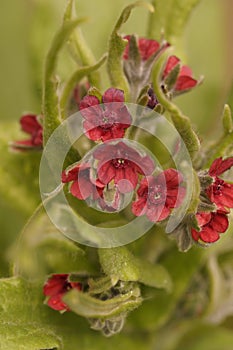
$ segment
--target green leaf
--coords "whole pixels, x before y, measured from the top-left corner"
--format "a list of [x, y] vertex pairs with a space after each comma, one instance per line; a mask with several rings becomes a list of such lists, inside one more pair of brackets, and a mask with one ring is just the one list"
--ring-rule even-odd
[[122, 349], [147, 350], [151, 350], [151, 339], [147, 336], [142, 337], [136, 332], [131, 332], [132, 338], [127, 335], [121, 334], [107, 340], [99, 332], [95, 332], [91, 330], [86, 320], [78, 316], [72, 312], [67, 312], [61, 315], [60, 313], [43, 304], [44, 297], [42, 293], [42, 285], [32, 285], [25, 281], [18, 278], [10, 278], [8, 279], [0, 279], [0, 296], [1, 300], [0, 315], [0, 339], [1, 349], [6, 350], [37, 350], [41, 349], [75, 350], [77, 346], [83, 350], [109, 350], [110, 347], [114, 348], [118, 346]]
[[167, 41], [176, 46], [183, 37], [184, 30], [190, 16], [194, 8], [199, 4], [201, 0], [171, 0], [161, 1], [153, 0], [152, 3], [156, 11], [150, 15], [148, 30], [148, 36], [153, 39], [160, 38], [162, 30], [164, 34]]
[[149, 11], [153, 12], [153, 6], [150, 4], [142, 1], [138, 1], [127, 6], [122, 12], [118, 20], [110, 37], [109, 44], [109, 48], [108, 52], [109, 52], [107, 64], [108, 72], [111, 82], [112, 86], [121, 89], [125, 92], [126, 97], [126, 101], [128, 101], [129, 95], [129, 88], [123, 71], [122, 60], [122, 56], [125, 48], [127, 44], [127, 41], [123, 39], [119, 33], [119, 31], [124, 23], [127, 21], [133, 9], [139, 6], [146, 7]]
[[84, 251], [71, 241], [61, 234], [51, 222], [41, 205], [26, 225], [22, 232], [18, 243], [14, 251], [14, 274], [19, 275], [31, 280], [36, 280], [42, 278], [47, 275], [53, 273], [72, 273], [78, 272], [90, 274], [95, 273], [95, 268], [88, 262]]
[[[39, 312], [42, 312], [41, 307], [37, 309], [35, 308], [38, 303], [38, 293], [21, 280], [16, 278], [0, 279], [0, 296], [1, 300], [0, 317], [0, 339], [1, 349], [24, 350], [32, 349], [33, 350], [41, 349], [60, 348], [61, 342], [59, 335], [54, 333], [45, 323], [43, 324], [38, 320]], [[42, 301], [41, 302], [41, 306], [43, 306]]]
[[222, 137], [221, 137], [208, 148], [206, 152], [206, 162], [203, 168], [209, 168], [213, 161], [217, 158], [227, 156], [231, 156], [232, 154], [233, 135], [231, 111], [228, 105], [225, 105], [224, 111], [223, 114], [222, 119], [224, 130], [225, 131]]
[[193, 329], [192, 331], [187, 333], [179, 343], [179, 345], [174, 349], [177, 350], [183, 349], [190, 350], [208, 350], [206, 349], [217, 350], [222, 349], [227, 350], [231, 350], [233, 342], [233, 335], [231, 330], [224, 329], [223, 327], [218, 327], [210, 326], [202, 324]]
[[222, 121], [225, 134], [226, 135], [232, 132], [233, 130], [233, 122], [231, 110], [230, 106], [227, 103], [224, 107], [223, 113], [222, 116]]
[[43, 136], [44, 140], [44, 144], [46, 144], [50, 136], [53, 132], [60, 124], [58, 105], [57, 88], [56, 86], [57, 84], [55, 77], [55, 71], [59, 53], [62, 48], [68, 39], [74, 29], [79, 25], [85, 21], [85, 19], [74, 19], [76, 20], [66, 22], [62, 26], [57, 32], [54, 37], [50, 48], [46, 57], [45, 64], [44, 76], [43, 87], [43, 107], [42, 107], [44, 118], [44, 132]]
[[165, 268], [160, 265], [152, 264], [136, 257], [124, 246], [116, 248], [110, 249], [98, 249], [100, 263], [106, 275], [118, 278], [118, 280], [127, 281], [137, 281], [152, 287], [158, 288], [162, 288], [170, 290], [172, 285], [171, 279], [168, 273]]
[[131, 291], [123, 295], [117, 296], [111, 299], [105, 300], [104, 301], [93, 297], [85, 293], [80, 292], [76, 290], [72, 290], [64, 296], [63, 300], [65, 301], [72, 311], [73, 311], [79, 315], [89, 318], [108, 318], [119, 315], [123, 313], [129, 312], [137, 307], [141, 304], [142, 300], [139, 296], [136, 289], [135, 294]]
[[103, 270], [106, 275], [114, 276], [123, 281], [138, 281], [140, 273], [139, 269], [136, 262], [136, 259], [130, 251], [124, 246], [110, 249], [99, 249], [98, 251], [101, 267], [102, 265]]
[[197, 211], [198, 206], [200, 203], [200, 196], [201, 188], [199, 178], [196, 171], [194, 169], [193, 171], [193, 175], [192, 184], [191, 184], [193, 188], [192, 195], [190, 202], [189, 207], [186, 213], [187, 214], [192, 213], [190, 214], [195, 214]]
[[105, 62], [107, 58], [107, 55], [104, 55], [97, 63], [92, 66], [84, 67], [78, 69], [74, 72], [65, 85], [62, 92], [60, 100], [60, 110], [62, 118], [65, 118], [65, 111], [66, 105], [71, 94], [76, 85], [77, 85], [84, 76], [87, 76], [92, 72], [99, 69]]
[[163, 292], [162, 290], [155, 290], [153, 299], [145, 300], [142, 308], [137, 309], [133, 314], [129, 316], [131, 321], [135, 326], [152, 331], [163, 326], [171, 317], [177, 305], [177, 303], [188, 288], [193, 276], [198, 270], [202, 263], [202, 250], [194, 247], [186, 253], [177, 252], [177, 247], [174, 247], [173, 250], [169, 251], [164, 258], [159, 262], [166, 268], [170, 275], [173, 283], [173, 288], [172, 292], [168, 294]]
[[[77, 53], [77, 56], [81, 58], [81, 61], [84, 66], [93, 66], [96, 64], [96, 60], [93, 53], [87, 44], [83, 36], [83, 34], [80, 28], [77, 28], [71, 36], [69, 41], [69, 45], [73, 47], [75, 52]], [[64, 16], [64, 23], [65, 23], [76, 18], [77, 18], [76, 13], [75, 5], [75, 1], [73, 0], [68, 0], [67, 5]], [[88, 79], [91, 85], [93, 85], [99, 87], [100, 85], [100, 74], [94, 70], [90, 70], [88, 73]]]
[[99, 100], [100, 101], [102, 101], [102, 95], [100, 91], [95, 87], [90, 87], [90, 89], [88, 91], [88, 95], [97, 97]]
[[90, 294], [99, 294], [108, 290], [114, 286], [115, 286], [118, 281], [119, 280], [115, 277], [105, 276], [95, 279], [91, 279], [93, 278], [88, 279], [89, 291]]
[[142, 260], [138, 262], [140, 271], [139, 281], [144, 284], [155, 288], [163, 288], [170, 292], [172, 288], [172, 281], [170, 276], [168, 272], [162, 265], [156, 264], [152, 264], [148, 262]]
[[111, 276], [117, 277], [119, 280], [126, 281], [138, 281], [139, 275], [140, 274], [138, 266], [135, 265], [135, 258], [131, 252], [125, 247], [117, 247], [119, 248], [105, 249], [100, 249], [98, 250], [100, 262], [105, 274]]

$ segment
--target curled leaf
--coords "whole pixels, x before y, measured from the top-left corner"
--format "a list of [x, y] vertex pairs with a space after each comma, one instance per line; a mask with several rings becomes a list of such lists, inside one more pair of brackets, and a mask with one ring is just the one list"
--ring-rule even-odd
[[50, 48], [46, 57], [45, 64], [44, 74], [43, 89], [43, 96], [42, 109], [44, 117], [44, 132], [43, 136], [44, 144], [46, 144], [50, 136], [53, 132], [60, 124], [58, 105], [57, 88], [57, 83], [55, 77], [55, 71], [59, 53], [74, 29], [86, 20], [82, 18], [66, 22], [62, 26], [57, 32], [54, 37]]
[[[77, 57], [81, 59], [82, 64], [85, 66], [92, 66], [96, 64], [96, 60], [92, 51], [88, 45], [87, 44], [83, 36], [82, 32], [80, 28], [76, 28], [72, 34], [69, 40], [68, 44], [70, 45], [77, 56]], [[75, 1], [73, 0], [68, 0], [67, 4], [63, 19], [65, 23], [71, 20], [77, 19], [75, 5]], [[98, 86], [100, 85], [100, 73], [94, 70], [88, 72], [88, 79], [91, 85]]]
[[104, 55], [97, 63], [92, 66], [81, 67], [75, 71], [67, 82], [63, 89], [62, 94], [60, 100], [60, 109], [62, 118], [65, 118], [65, 108], [69, 98], [72, 92], [75, 87], [84, 76], [88, 76], [91, 72], [98, 70], [105, 62], [107, 58], [107, 55]]
[[142, 299], [131, 292], [104, 301], [96, 298], [92, 297], [86, 293], [80, 292], [75, 290], [71, 290], [70, 292], [65, 295], [63, 299], [72, 311], [84, 317], [91, 318], [107, 318], [131, 311], [132, 310], [140, 305], [142, 301]]
[[124, 90], [126, 97], [126, 101], [129, 96], [129, 89], [126, 78], [125, 78], [122, 65], [122, 56], [125, 48], [128, 42], [120, 37], [119, 31], [124, 23], [127, 21], [133, 9], [140, 6], [145, 7], [150, 11], [153, 12], [154, 10], [153, 6], [147, 2], [139, 1], [127, 6], [122, 12], [118, 20], [110, 37], [109, 44], [109, 52], [107, 64], [109, 76], [112, 84], [114, 87]]

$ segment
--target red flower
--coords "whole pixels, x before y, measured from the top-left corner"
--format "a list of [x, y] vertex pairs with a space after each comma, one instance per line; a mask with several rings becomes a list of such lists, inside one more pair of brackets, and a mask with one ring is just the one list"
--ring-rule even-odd
[[37, 149], [41, 149], [43, 145], [43, 128], [40, 122], [40, 116], [35, 115], [31, 114], [27, 114], [27, 115], [22, 116], [20, 120], [21, 128], [24, 132], [30, 135], [30, 139], [17, 141], [12, 142], [11, 145], [12, 149], [16, 150]]
[[80, 103], [79, 107], [82, 115], [85, 119], [83, 124], [85, 132], [88, 138], [94, 141], [100, 140], [104, 141], [117, 138], [123, 138], [125, 131], [131, 124], [132, 120], [127, 108], [124, 104], [124, 92], [121, 90], [113, 88], [109, 88], [104, 94], [101, 101], [95, 96], [85, 96]]
[[91, 179], [90, 172], [91, 169], [89, 163], [81, 163], [68, 170], [62, 172], [62, 182], [67, 183], [72, 182], [70, 189], [71, 194], [79, 199], [84, 200], [90, 197], [95, 200], [102, 196], [104, 185], [98, 180]]
[[173, 169], [168, 169], [156, 176], [157, 177], [152, 176], [146, 177], [141, 180], [140, 186], [137, 192], [138, 197], [136, 201], [132, 204], [132, 212], [137, 216], [146, 215], [150, 221], [155, 222], [161, 221], [167, 218], [170, 213], [172, 208], [178, 207], [181, 203], [186, 193], [185, 188], [180, 186], [183, 179], [181, 175], [177, 170]]
[[[174, 92], [182, 92], [187, 91], [195, 87], [198, 83], [198, 81], [193, 78], [191, 69], [187, 66], [183, 65], [185, 66], [181, 66], [180, 70], [178, 75], [174, 86], [173, 89]], [[164, 69], [162, 79], [164, 80], [170, 75], [180, 62], [179, 58], [175, 56], [169, 56], [168, 60]]]
[[200, 230], [199, 232], [192, 228], [191, 232], [192, 234], [192, 238], [196, 241], [202, 243], [212, 243], [217, 241], [220, 237], [219, 233], [224, 233], [227, 229], [229, 224], [228, 222], [228, 218], [226, 214], [226, 213], [219, 211], [215, 212], [200, 212], [196, 214], [196, 217]]
[[64, 303], [62, 299], [63, 297], [69, 290], [74, 289], [80, 290], [82, 289], [82, 285], [80, 283], [76, 282], [69, 282], [68, 277], [70, 276], [67, 274], [53, 274], [47, 281], [43, 287], [43, 291], [44, 295], [48, 297], [47, 301], [47, 305], [53, 309], [55, 310], [62, 311], [69, 311], [69, 310], [68, 306]]
[[218, 209], [225, 211], [229, 211], [229, 208], [233, 208], [233, 184], [227, 182], [218, 177], [218, 176], [222, 174], [233, 166], [233, 157], [228, 158], [223, 161], [221, 156], [215, 160], [212, 164], [208, 172], [211, 177], [213, 177], [213, 183], [207, 188], [206, 193], [211, 201], [216, 205]]
[[[138, 41], [138, 49], [142, 60], [145, 61], [147, 60], [160, 49], [160, 43], [155, 40], [143, 38], [139, 38]], [[124, 59], [127, 60], [129, 59], [129, 43], [128, 43], [125, 49], [123, 56]], [[128, 35], [123, 38], [129, 41], [128, 42], [130, 41], [131, 37], [132, 36]]]
[[136, 151], [122, 142], [119, 142], [114, 145], [112, 144], [104, 144], [94, 151], [94, 157], [95, 159], [99, 160], [97, 171], [98, 177], [101, 182], [106, 185], [108, 184], [113, 180], [117, 187], [120, 193], [125, 193], [130, 192], [137, 186], [139, 174], [148, 175], [152, 173], [154, 169], [154, 163], [152, 159], [148, 156], [142, 156]]

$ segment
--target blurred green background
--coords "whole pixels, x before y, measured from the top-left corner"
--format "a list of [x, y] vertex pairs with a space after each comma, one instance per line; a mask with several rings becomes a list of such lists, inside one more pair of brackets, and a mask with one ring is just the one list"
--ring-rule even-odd
[[[10, 139], [19, 137], [19, 128], [17, 121], [23, 112], [28, 111], [40, 113], [41, 95], [41, 83], [44, 57], [52, 37], [61, 20], [66, 0], [1, 0], [0, 23], [1, 46], [0, 65], [1, 69], [0, 92], [1, 100], [0, 141], [1, 177], [0, 194], [1, 198], [0, 207], [0, 242], [1, 248], [0, 275], [8, 275], [7, 257], [9, 253], [8, 247], [14, 239], [39, 200], [36, 177], [36, 161], [38, 156], [26, 156], [34, 159], [31, 168], [23, 157], [12, 154], [8, 155], [7, 143]], [[233, 0], [202, 0], [193, 12], [184, 35], [184, 51], [181, 55], [192, 68], [196, 78], [203, 74], [205, 78], [204, 84], [191, 93], [178, 98], [177, 102], [192, 120], [199, 134], [202, 139], [215, 134], [220, 125], [219, 117], [224, 103], [227, 101], [232, 81], [233, 50], [232, 46], [233, 26], [232, 22]], [[123, 7], [132, 1], [124, 0], [106, 1], [108, 0], [88, 1], [79, 0], [77, 4], [77, 11], [79, 16], [88, 16], [91, 20], [82, 26], [85, 37], [97, 59], [106, 51], [109, 34]], [[136, 32], [140, 35], [146, 35], [148, 12], [144, 9], [136, 9], [123, 29], [125, 34]], [[69, 70], [69, 66], [62, 68]]]

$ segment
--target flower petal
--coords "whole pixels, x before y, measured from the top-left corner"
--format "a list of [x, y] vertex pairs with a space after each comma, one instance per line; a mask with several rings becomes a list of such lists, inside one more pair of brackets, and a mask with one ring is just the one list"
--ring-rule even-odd
[[47, 281], [44, 286], [43, 289], [43, 294], [46, 296], [52, 296], [62, 292], [66, 290], [65, 286], [66, 286], [68, 274], [53, 274]]
[[150, 39], [143, 38], [139, 38], [138, 43], [139, 50], [142, 60], [146, 60], [156, 52], [159, 50], [160, 46], [160, 45], [157, 41]]
[[124, 106], [116, 111], [115, 110], [116, 115], [115, 122], [121, 124], [123, 128], [127, 128], [131, 125], [132, 121], [132, 118], [126, 106]]
[[105, 163], [98, 167], [97, 171], [99, 180], [104, 184], [106, 185], [107, 184], [115, 177], [116, 171], [114, 167], [112, 166], [111, 161], [112, 160], [105, 162]]
[[107, 161], [113, 159], [115, 159], [117, 154], [117, 148], [113, 145], [106, 143], [100, 145], [94, 150], [93, 155], [94, 158], [99, 160], [102, 161]]
[[58, 294], [53, 296], [48, 299], [47, 304], [47, 305], [53, 309], [58, 311], [62, 311], [64, 310], [69, 311], [69, 309], [67, 305], [63, 302], [62, 297], [63, 297], [65, 293], [61, 293], [63, 294]]
[[182, 75], [184, 76], [179, 76], [176, 82], [175, 86], [175, 90], [177, 91], [181, 91], [188, 90], [196, 86], [198, 82], [197, 80], [189, 76], [186, 76]]
[[119, 102], [124, 102], [124, 91], [119, 89], [114, 88], [110, 88], [105, 91], [105, 92], [102, 99], [104, 104], [106, 103]]
[[149, 175], [153, 172], [155, 168], [155, 164], [152, 158], [148, 156], [146, 156], [139, 159], [139, 163], [137, 163], [137, 170], [140, 174], [145, 175]]
[[141, 180], [140, 185], [137, 191], [138, 196], [141, 197], [147, 195], [148, 191], [148, 187], [150, 182], [150, 177], [145, 177]]
[[193, 229], [191, 229], [191, 233], [192, 237], [195, 241], [198, 241], [200, 237], [199, 232]]
[[79, 165], [78, 165], [67, 172], [66, 170], [62, 172], [62, 181], [63, 183], [67, 183], [71, 181], [77, 180], [80, 167]]
[[29, 134], [32, 134], [41, 129], [42, 129], [42, 125], [38, 122], [38, 116], [33, 114], [26, 114], [28, 115], [23, 115], [20, 120], [21, 127], [23, 131]]
[[169, 216], [170, 212], [170, 211], [166, 206], [160, 205], [156, 205], [154, 206], [149, 207], [151, 208], [147, 208], [146, 214], [149, 220], [153, 222], [157, 222], [161, 221], [165, 219]]
[[[127, 44], [124, 51], [123, 58], [125, 60], [127, 60], [129, 57], [129, 43], [127, 43]], [[127, 35], [122, 38], [126, 40], [129, 41], [131, 36], [129, 35]]]
[[92, 96], [86, 95], [81, 101], [79, 105], [80, 112], [84, 118], [88, 120], [90, 122], [94, 123], [94, 122], [97, 117], [101, 117], [102, 111], [101, 107], [99, 106], [100, 102], [96, 96]]
[[210, 227], [208, 227], [210, 226], [206, 227], [200, 232], [199, 233], [200, 239], [206, 243], [213, 243], [217, 241], [220, 237], [218, 233]]
[[96, 127], [89, 129], [86, 128], [86, 124], [84, 121], [84, 124], [83, 124], [86, 135], [90, 140], [94, 141], [98, 141], [102, 139], [103, 135], [103, 131], [101, 127]]
[[70, 188], [70, 193], [77, 198], [81, 200], [85, 200], [92, 195], [93, 191], [93, 187], [94, 185], [89, 181], [86, 178], [79, 176], [78, 180], [74, 181]]
[[180, 59], [174, 55], [169, 57], [163, 72], [163, 78], [167, 78], [166, 77], [171, 71], [180, 61]]
[[111, 139], [122, 138], [124, 137], [125, 131], [124, 127], [122, 127], [122, 124], [114, 124], [111, 129], [111, 137], [110, 137]]
[[216, 212], [218, 213], [212, 213], [213, 217], [211, 223], [211, 227], [216, 231], [222, 233], [226, 231], [229, 225], [228, 219], [226, 215]]
[[33, 139], [28, 139], [30, 140], [22, 140], [10, 142], [12, 143], [10, 145], [12, 149], [18, 151], [16, 150], [21, 151], [28, 149], [32, 149], [36, 147], [35, 146], [32, 140]]
[[185, 65], [183, 65], [180, 70], [179, 76], [188, 76], [192, 77], [192, 71], [190, 67]]
[[196, 214], [196, 218], [199, 226], [201, 227], [205, 225], [210, 222], [210, 221], [212, 217], [210, 212], [199, 212]]
[[223, 161], [221, 156], [220, 158], [215, 159], [211, 166], [209, 170], [209, 175], [212, 176], [217, 176], [222, 174], [226, 171], [230, 169], [233, 165], [233, 157], [230, 157], [224, 160]]
[[123, 169], [118, 169], [116, 170], [115, 183], [118, 184], [118, 188], [121, 193], [126, 193], [130, 192], [137, 186], [138, 180], [138, 176], [134, 170], [134, 169], [131, 168], [130, 167]]
[[135, 216], [141, 216], [145, 214], [146, 210], [146, 198], [139, 198], [138, 200], [132, 203], [132, 211]]

